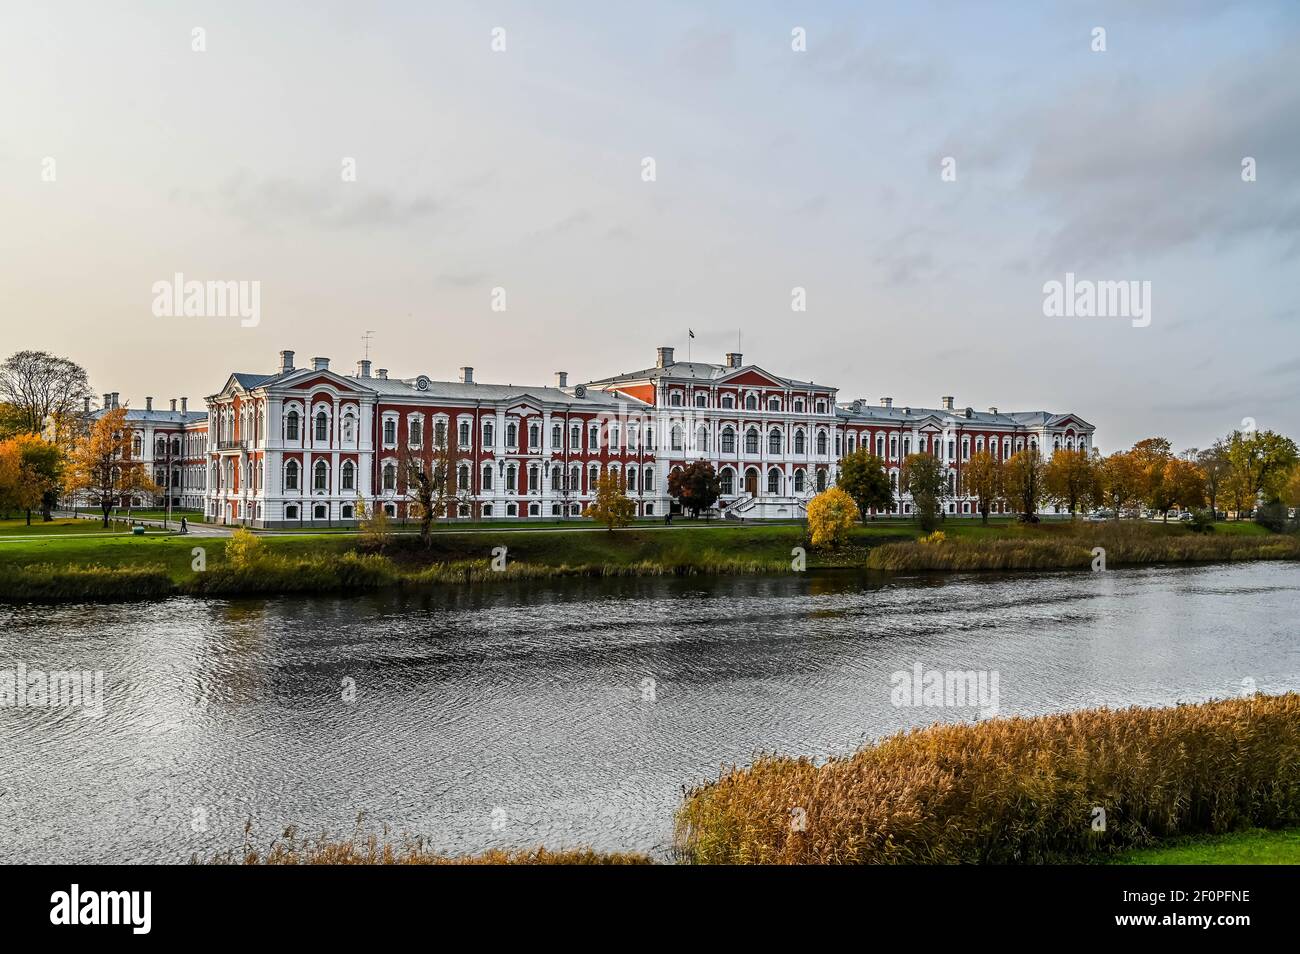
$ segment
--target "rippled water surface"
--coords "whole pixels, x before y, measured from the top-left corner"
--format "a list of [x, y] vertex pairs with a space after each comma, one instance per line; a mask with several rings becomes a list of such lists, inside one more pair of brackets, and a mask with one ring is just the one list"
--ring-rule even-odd
[[[661, 579], [496, 585], [466, 592], [225, 602], [178, 599], [150, 605], [0, 608], [0, 668], [104, 670], [106, 703], [99, 719], [73, 709], [0, 708], [0, 842], [8, 858], [29, 861], [178, 861], [241, 845], [246, 820], [264, 842], [292, 823], [305, 832], [349, 833], [363, 811], [367, 825], [420, 836], [448, 852], [546, 844], [666, 851], [682, 787], [763, 750], [826, 756], [911, 725], [974, 718], [974, 710], [894, 707], [889, 675], [919, 662], [927, 669], [997, 670], [1001, 713], [1033, 713], [1102, 704], [1164, 703], [1238, 694], [1247, 678], [1265, 692], [1300, 688], [1296, 614], [1300, 574], [1294, 564], [1258, 563], [1194, 568], [1154, 568], [1101, 573], [871, 580], [852, 575], [696, 580]], [[342, 701], [346, 679], [355, 681], [355, 701]]]

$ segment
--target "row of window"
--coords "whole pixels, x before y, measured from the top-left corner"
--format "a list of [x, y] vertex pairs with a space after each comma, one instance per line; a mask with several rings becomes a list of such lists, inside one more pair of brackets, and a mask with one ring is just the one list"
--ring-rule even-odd
[[[744, 396], [744, 409], [758, 411], [761, 403], [767, 411], [778, 412], [782, 410], [782, 399], [777, 396], [770, 396], [762, 402], [757, 394], [751, 393]], [[676, 390], [669, 393], [669, 406], [676, 407], [686, 406], [686, 394]], [[720, 396], [718, 406], [723, 409], [735, 409], [736, 405], [735, 395], [725, 393]], [[692, 403], [695, 408], [709, 408], [708, 393], [696, 391]], [[803, 397], [795, 397], [790, 404], [793, 413], [805, 413], [806, 403]], [[816, 399], [815, 404], [815, 414], [827, 414], [828, 402], [824, 399]]]

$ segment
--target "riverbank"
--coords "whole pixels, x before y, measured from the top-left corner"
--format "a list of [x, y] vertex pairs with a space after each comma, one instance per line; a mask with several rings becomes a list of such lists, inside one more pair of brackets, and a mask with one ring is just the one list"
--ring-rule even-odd
[[1088, 569], [1102, 549], [1107, 567], [1142, 564], [1300, 558], [1300, 536], [1268, 533], [1253, 524], [1224, 524], [1213, 534], [1194, 534], [1185, 526], [1136, 523], [1051, 522], [1029, 527], [1011, 523], [949, 522], [942, 542], [922, 541], [920, 529], [911, 522], [885, 521], [855, 528], [846, 546], [832, 551], [811, 548], [802, 525], [679, 524], [673, 527], [640, 527], [611, 532], [590, 529], [439, 531], [426, 545], [415, 536], [395, 536], [377, 550], [355, 534], [262, 534], [257, 561], [239, 567], [226, 558], [227, 538], [151, 534], [139, 537], [112, 534], [32, 533], [0, 542], [0, 601], [91, 601], [156, 599], [172, 595], [226, 596], [342, 592], [385, 588], [577, 577], [731, 575], [783, 573], [838, 568], [907, 572], [933, 571]]
[[1300, 694], [1289, 692], [1165, 708], [1100, 709], [1029, 718], [1000, 719], [973, 724], [939, 725], [893, 736], [819, 765], [807, 758], [765, 757], [688, 792], [677, 820], [677, 849], [682, 860], [693, 863], [864, 864], [970, 863], [1017, 864], [1087, 862], [1186, 836], [1227, 834], [1242, 829], [1284, 829], [1300, 825], [1300, 765], [1292, 756], [1300, 742]]

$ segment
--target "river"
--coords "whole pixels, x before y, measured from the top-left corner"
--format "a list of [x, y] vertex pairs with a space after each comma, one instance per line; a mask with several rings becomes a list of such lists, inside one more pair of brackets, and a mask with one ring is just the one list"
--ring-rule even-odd
[[911, 725], [980, 717], [971, 706], [895, 706], [896, 672], [970, 670], [997, 677], [999, 714], [1037, 713], [1098, 705], [1159, 704], [1300, 688], [1296, 611], [1300, 575], [1294, 562], [1059, 573], [871, 578], [851, 573], [762, 577], [545, 581], [404, 594], [227, 601], [181, 598], [146, 604], [0, 607], [0, 671], [102, 670], [103, 707], [0, 707], [0, 841], [10, 862], [180, 862], [242, 845], [246, 821], [261, 845], [292, 824], [305, 834], [352, 832], [361, 812], [363, 830], [413, 835], [448, 853], [535, 845], [638, 849], [666, 858], [682, 788], [765, 751], [826, 757]]

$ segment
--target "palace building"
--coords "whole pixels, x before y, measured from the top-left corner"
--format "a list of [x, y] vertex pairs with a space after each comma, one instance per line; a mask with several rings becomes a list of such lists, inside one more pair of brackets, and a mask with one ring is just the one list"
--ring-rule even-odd
[[[973, 513], [973, 502], [959, 494], [962, 466], [985, 448], [1003, 460], [1022, 449], [1092, 448], [1093, 426], [1070, 413], [977, 411], [944, 397], [939, 408], [897, 406], [893, 400], [839, 402], [836, 387], [777, 375], [730, 352], [721, 363], [675, 360], [673, 348], [661, 347], [653, 367], [571, 385], [561, 371], [548, 386], [479, 383], [468, 366], [451, 382], [422, 375], [398, 378], [362, 359], [351, 375], [333, 369], [323, 356], [297, 368], [292, 351], [283, 351], [272, 373], [235, 373], [207, 401], [207, 414], [181, 411], [129, 411], [155, 478], [181, 506], [199, 506], [217, 522], [274, 528], [347, 525], [358, 520], [358, 506], [381, 507], [398, 520], [412, 514], [405, 478], [408, 466], [431, 467], [436, 459], [455, 476], [447, 507], [449, 519], [550, 519], [579, 516], [593, 497], [597, 478], [607, 470], [621, 477], [640, 517], [662, 517], [678, 507], [667, 491], [670, 473], [701, 458], [713, 464], [723, 491], [715, 509], [723, 518], [778, 519], [803, 516], [809, 498], [836, 482], [839, 458], [864, 446], [883, 459], [896, 489], [902, 459], [914, 452], [934, 453], [948, 469], [951, 493], [944, 507], [956, 517]], [[911, 501], [904, 493], [893, 513], [911, 513]]]

